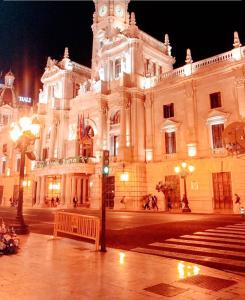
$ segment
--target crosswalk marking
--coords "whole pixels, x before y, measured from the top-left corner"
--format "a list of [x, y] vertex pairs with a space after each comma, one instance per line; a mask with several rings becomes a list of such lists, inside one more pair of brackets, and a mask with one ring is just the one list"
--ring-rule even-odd
[[231, 231], [227, 232], [227, 229], [209, 229], [205, 231], [207, 232], [211, 232], [226, 233], [230, 233], [243, 235], [245, 238], [245, 231], [244, 233], [239, 231], [240, 232], [235, 231]]
[[244, 235], [228, 234], [222, 233], [206, 232], [196, 232], [192, 234], [198, 235], [202, 235], [206, 236], [204, 235], [213, 236], [228, 237], [239, 238], [243, 238], [245, 237]]
[[[245, 227], [244, 229], [231, 227], [225, 227], [225, 229], [226, 230], [231, 231], [240, 232], [242, 232], [240, 233], [245, 232]], [[217, 229], [224, 229], [224, 228], [222, 227], [217, 227]]]
[[[188, 244], [201, 245], [214, 246], [226, 248], [238, 249], [245, 250], [245, 245], [238, 245], [232, 244], [220, 243], [208, 241], [193, 240], [183, 239], [178, 239], [172, 238], [165, 241], [170, 242], [174, 242]], [[215, 238], [214, 240], [216, 240]], [[245, 241], [244, 242], [245, 244]]]
[[205, 256], [193, 254], [182, 253], [166, 251], [155, 249], [137, 247], [131, 250], [133, 251], [148, 254], [152, 254], [169, 257], [169, 258], [190, 260], [198, 262], [209, 262], [218, 264], [236, 266], [241, 267], [245, 267], [245, 263], [244, 261], [231, 259], [215, 257]]
[[184, 250], [189, 250], [195, 252], [201, 252], [210, 253], [210, 251], [212, 251], [216, 254], [226, 255], [240, 257], [245, 257], [245, 253], [235, 251], [225, 250], [215, 249], [204, 247], [196, 247], [187, 245], [183, 245], [167, 243], [159, 243], [158, 242], [150, 244], [150, 246], [169, 248]]
[[181, 238], [185, 238], [198, 240], [199, 239], [203, 240], [216, 241], [220, 241], [234, 243], [244, 243], [245, 245], [245, 241], [244, 239], [240, 240], [242, 239], [235, 239], [219, 237], [202, 236], [194, 235], [185, 235], [181, 236]]
[[139, 247], [132, 249], [132, 251], [148, 254], [163, 256], [169, 258], [179, 259], [201, 263], [211, 263], [215, 264], [214, 266], [220, 265], [224, 266], [228, 269], [236, 271], [240, 268], [245, 269], [245, 259], [244, 261], [245, 253], [245, 223], [238, 223], [240, 224], [229, 225], [206, 230], [201, 232], [195, 232], [190, 235], [183, 235], [177, 238], [169, 238], [162, 242], [155, 242], [148, 245], [145, 248]]

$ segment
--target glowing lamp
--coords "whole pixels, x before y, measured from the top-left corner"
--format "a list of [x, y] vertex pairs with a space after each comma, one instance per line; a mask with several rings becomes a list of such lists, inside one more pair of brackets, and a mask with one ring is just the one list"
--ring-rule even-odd
[[178, 166], [177, 165], [174, 169], [174, 170], [176, 173], [180, 173], [180, 167]]
[[126, 182], [124, 181], [128, 181], [128, 176], [129, 178], [128, 172], [123, 172], [120, 176], [120, 180]]
[[188, 168], [191, 173], [194, 172], [195, 168], [194, 166], [190, 165], [189, 164]]
[[19, 123], [23, 131], [26, 131], [30, 129], [31, 121], [32, 120], [28, 117], [22, 117], [19, 121]]
[[20, 129], [19, 126], [15, 126], [10, 132], [11, 139], [15, 142], [18, 140], [21, 135], [22, 134]]
[[187, 163], [186, 162], [182, 162], [181, 164], [182, 168], [186, 169], [185, 168], [187, 167]]

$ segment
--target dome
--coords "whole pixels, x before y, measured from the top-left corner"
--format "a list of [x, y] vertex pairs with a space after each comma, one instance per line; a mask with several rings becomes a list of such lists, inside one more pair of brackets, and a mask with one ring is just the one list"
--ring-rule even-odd
[[13, 86], [14, 81], [15, 79], [14, 75], [10, 70], [5, 76], [5, 85], [8, 86]]

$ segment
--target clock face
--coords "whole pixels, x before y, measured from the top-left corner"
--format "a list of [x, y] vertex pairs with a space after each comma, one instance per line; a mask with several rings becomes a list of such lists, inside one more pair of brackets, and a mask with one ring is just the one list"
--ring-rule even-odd
[[106, 15], [107, 11], [107, 6], [106, 5], [102, 5], [101, 7], [100, 5], [99, 12], [99, 16], [103, 17], [104, 16]]
[[123, 12], [123, 7], [119, 5], [116, 5], [115, 8], [115, 12], [116, 16], [121, 17], [123, 17], [124, 11]]

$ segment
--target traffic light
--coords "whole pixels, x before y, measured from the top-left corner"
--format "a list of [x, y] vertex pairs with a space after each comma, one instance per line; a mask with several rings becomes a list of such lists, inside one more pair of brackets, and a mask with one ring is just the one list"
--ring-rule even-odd
[[102, 174], [104, 175], [108, 175], [109, 173], [109, 150], [103, 150], [103, 159], [102, 164], [103, 162], [102, 170]]

